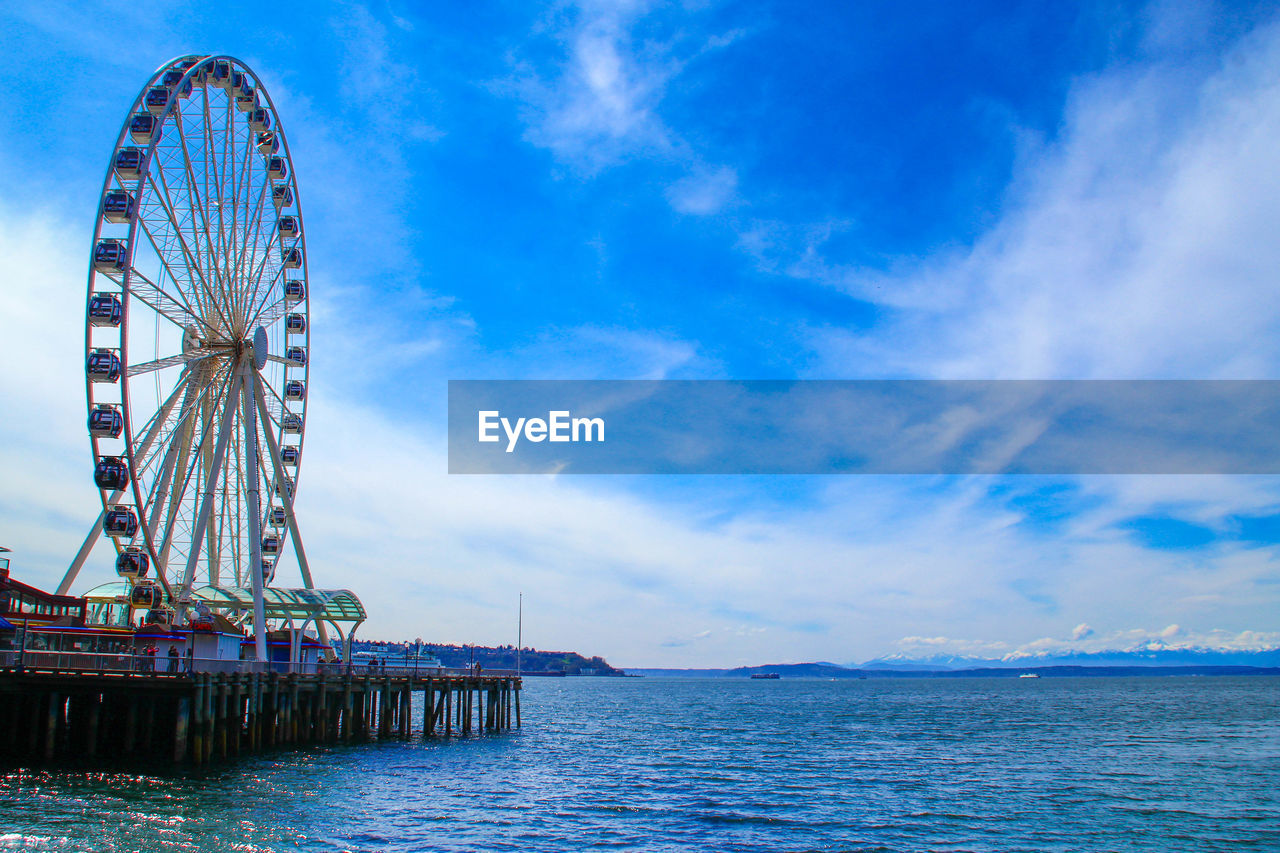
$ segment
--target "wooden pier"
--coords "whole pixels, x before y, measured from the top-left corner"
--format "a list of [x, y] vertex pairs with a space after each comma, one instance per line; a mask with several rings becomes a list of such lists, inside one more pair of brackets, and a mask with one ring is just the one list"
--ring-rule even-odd
[[[434, 673], [355, 671], [306, 674], [271, 672], [200, 673], [186, 674], [6, 669], [0, 671], [0, 756], [10, 763], [50, 762], [68, 759], [156, 759], [201, 764], [269, 750], [324, 743], [351, 743], [390, 738], [407, 738], [416, 731], [425, 736], [452, 736], [504, 731], [520, 725], [520, 678], [514, 674]], [[415, 695], [421, 693], [420, 712], [415, 720]]]

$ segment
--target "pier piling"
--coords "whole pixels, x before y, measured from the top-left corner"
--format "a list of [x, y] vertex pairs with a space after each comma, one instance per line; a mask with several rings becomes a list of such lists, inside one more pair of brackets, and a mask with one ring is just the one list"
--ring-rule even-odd
[[[411, 673], [356, 677], [351, 671], [313, 674], [247, 673], [151, 673], [24, 669], [13, 667], [0, 670], [0, 759], [12, 763], [53, 762], [66, 759], [168, 759], [200, 765], [241, 755], [306, 743], [352, 743], [378, 738], [443, 737], [505, 731], [520, 726], [520, 678], [510, 674]], [[421, 691], [421, 721], [415, 721], [416, 692]]]

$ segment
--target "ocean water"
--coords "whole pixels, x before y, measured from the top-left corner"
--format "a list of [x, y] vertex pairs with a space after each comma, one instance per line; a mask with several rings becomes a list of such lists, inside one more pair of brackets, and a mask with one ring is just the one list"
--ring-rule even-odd
[[758, 851], [952, 850], [991, 851], [1280, 850], [1280, 678], [1183, 678], [794, 680], [526, 679], [523, 730], [506, 734], [312, 749], [274, 754], [204, 771], [48, 770], [13, 768], [0, 771], [0, 850], [185, 851], [571, 851], [584, 849]]

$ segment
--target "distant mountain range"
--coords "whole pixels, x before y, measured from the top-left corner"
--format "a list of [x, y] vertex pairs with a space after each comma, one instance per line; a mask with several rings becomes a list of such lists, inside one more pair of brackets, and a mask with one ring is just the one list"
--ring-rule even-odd
[[1280, 649], [1261, 650], [1179, 649], [1164, 648], [1143, 650], [1011, 655], [1000, 659], [955, 656], [911, 657], [904, 655], [889, 656], [858, 664], [843, 665], [829, 662], [775, 664], [727, 669], [683, 669], [627, 668], [629, 675], [661, 677], [747, 677], [754, 674], [775, 673], [784, 678], [974, 677], [1015, 677], [1024, 672], [1063, 677], [1089, 677], [1126, 675], [1280, 675]]
[[1120, 651], [1020, 653], [993, 659], [950, 655], [917, 657], [901, 654], [888, 656], [857, 664], [847, 664], [849, 668], [867, 670], [895, 670], [944, 671], [983, 668], [1000, 668], [1023, 669], [1031, 667], [1078, 666], [1088, 667], [1111, 666], [1233, 666], [1280, 667], [1280, 649], [1254, 650], [1232, 650], [1201, 648], [1159, 648]]

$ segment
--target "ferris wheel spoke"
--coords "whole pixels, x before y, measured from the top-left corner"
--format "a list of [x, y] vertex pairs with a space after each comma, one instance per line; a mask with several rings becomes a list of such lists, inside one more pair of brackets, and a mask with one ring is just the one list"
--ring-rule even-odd
[[166, 569], [169, 564], [170, 555], [175, 547], [179, 548], [180, 558], [185, 558], [188, 550], [177, 546], [176, 530], [181, 519], [180, 513], [186, 501], [187, 490], [194, 483], [198, 483], [197, 467], [200, 461], [200, 455], [195, 440], [195, 428], [193, 424], [183, 431], [181, 438], [182, 442], [179, 459], [174, 462], [181, 474], [180, 478], [174, 480], [169, 494], [164, 533], [158, 555], [160, 566]]
[[136, 365], [130, 365], [125, 374], [131, 378], [135, 376], [153, 372], [180, 365], [218, 357], [219, 353], [210, 353], [202, 355], [189, 355], [183, 354], [167, 357]]
[[[251, 141], [246, 139], [241, 162], [236, 192], [235, 216], [238, 217], [243, 210], [244, 215], [238, 226], [234, 219], [231, 234], [234, 239], [235, 253], [235, 278], [238, 293], [243, 294], [248, 283], [243, 272], [246, 267], [246, 255], [250, 242], [250, 229], [256, 228], [262, 200], [262, 192], [259, 188], [256, 210], [251, 214], [249, 209], [254, 183], [251, 178], [255, 159]], [[247, 310], [244, 299], [237, 307], [238, 318], [242, 321], [246, 319]], [[241, 190], [244, 194], [242, 207], [240, 200]]]
[[269, 383], [265, 381], [260, 381], [259, 385], [270, 392], [267, 401], [270, 410], [276, 423], [281, 423], [284, 414], [289, 410], [283, 398], [275, 388]]
[[150, 243], [162, 266], [162, 275], [158, 277], [163, 278], [163, 273], [167, 273], [169, 277], [174, 283], [180, 299], [165, 291], [157, 285], [153, 285], [170, 301], [180, 306], [192, 319], [201, 319], [201, 313], [192, 307], [180, 285], [182, 280], [169, 263], [166, 251], [162, 249], [153, 231], [144, 218], [140, 215], [138, 221], [139, 226]]
[[[273, 249], [276, 245], [279, 232], [278, 226], [273, 228], [256, 269], [253, 273], [254, 295], [251, 301], [251, 315], [256, 318], [261, 309], [259, 303], [265, 304], [273, 292], [275, 286], [287, 268], [281, 262], [273, 263]], [[286, 252], [282, 239], [278, 245], [282, 258]], [[275, 270], [269, 279], [263, 279], [269, 268]], [[297, 248], [302, 239], [298, 237], [290, 248]], [[248, 326], [254, 325], [252, 319]]]
[[231, 314], [237, 329], [242, 318], [240, 283], [238, 279], [238, 224], [240, 217], [240, 185], [237, 179], [238, 171], [236, 161], [237, 150], [234, 127], [229, 114], [234, 107], [228, 98], [225, 132], [222, 136], [223, 146], [222, 172], [230, 210], [224, 205], [219, 210], [224, 219], [222, 226], [224, 277], [228, 283], [231, 300]]
[[[206, 300], [217, 310], [216, 302], [210, 298], [212, 290], [198, 259], [199, 246], [194, 251], [187, 241], [172, 201], [169, 196], [168, 183], [163, 168], [159, 171], [160, 179], [160, 186], [156, 185], [154, 177], [149, 173], [148, 180], [155, 195], [162, 205], [179, 241], [185, 264], [190, 273], [189, 282], [192, 296], [203, 311], [207, 311], [205, 304]], [[198, 233], [195, 229], [196, 217], [192, 214], [190, 223], [194, 239], [198, 240]], [[223, 322], [229, 329], [229, 323], [218, 311]]]
[[[286, 268], [282, 266], [279, 266], [273, 276], [266, 282], [266, 287], [261, 289], [264, 296], [269, 296], [275, 289], [277, 282], [279, 282]], [[256, 324], [261, 323], [260, 317], [262, 310], [260, 307], [252, 316], [248, 327], [252, 328]]]
[[[306, 588], [311, 589], [314, 585], [300, 534], [296, 522], [293, 505], [293, 494], [286, 488], [279, 497], [288, 521], [290, 535], [299, 562], [299, 566]], [[264, 434], [268, 444], [268, 457], [272, 460], [274, 473], [278, 481], [283, 481], [286, 476], [280, 454], [280, 448], [272, 432], [268, 430]], [[267, 411], [262, 382], [254, 380], [251, 384], [259, 414], [266, 419]]]
[[[234, 503], [234, 510], [230, 514], [230, 539], [232, 554], [232, 571], [236, 586], [241, 586], [241, 568], [244, 564], [243, 557], [245, 508], [244, 497], [248, 485], [246, 479], [244, 467], [241, 463], [246, 457], [248, 450], [244, 438], [244, 429], [236, 429], [234, 435], [237, 451], [228, 462], [229, 467], [234, 468], [234, 487], [225, 499]], [[239, 413], [239, 404], [237, 401], [237, 421], [242, 417]]]
[[[188, 311], [184, 305], [176, 300], [141, 271], [132, 268], [129, 275], [130, 283], [128, 290], [130, 294], [146, 305], [159, 316], [163, 316], [184, 332], [188, 326], [194, 323], [204, 326], [212, 334], [216, 334], [211, 326], [201, 317]], [[137, 281], [142, 282], [141, 286], [137, 286]]]
[[[204, 238], [204, 250], [200, 249], [199, 233], [195, 230], [195, 218], [193, 214], [191, 226], [198, 256], [194, 262], [196, 267], [202, 270], [201, 280], [204, 287], [205, 298], [215, 307], [223, 321], [230, 328], [229, 321], [219, 305], [218, 293], [222, 293], [222, 284], [217, 279], [218, 271], [215, 264], [211, 263], [214, 249], [214, 242], [211, 231], [211, 224], [205, 200], [209, 199], [208, 192], [207, 158], [203, 158], [205, 183], [205, 196], [201, 196], [199, 183], [194, 173], [186, 129], [182, 120], [181, 111], [176, 111], [179, 134], [183, 155], [183, 162], [188, 199], [192, 209], [199, 212]], [[200, 260], [207, 256], [210, 262], [205, 275], [206, 266]], [[206, 100], [208, 96], [207, 83], [201, 88]], [[213, 287], [217, 284], [218, 294]], [[215, 278], [214, 282], [210, 282], [210, 277]]]
[[218, 401], [225, 392], [227, 372], [224, 365], [217, 369], [211, 369], [207, 365], [191, 372], [194, 376], [189, 382], [177, 415], [166, 434], [163, 444], [167, 448], [172, 447], [176, 436], [181, 444], [191, 444], [196, 436], [203, 436], [207, 431]]
[[150, 449], [177, 401], [179, 395], [188, 384], [188, 377], [184, 375], [179, 380], [174, 389], [153, 415], [141, 428], [142, 439], [133, 450], [136, 464], [141, 464], [139, 460], [145, 461]]
[[[253, 218], [246, 226], [244, 234], [244, 250], [248, 250], [250, 232], [253, 236], [252, 251], [246, 259], [242, 250], [240, 261], [242, 268], [248, 270], [254, 268], [257, 258], [262, 214], [268, 182], [259, 187]], [[253, 311], [257, 300], [262, 264], [257, 264], [257, 274], [246, 272], [241, 283], [244, 288], [251, 287], [244, 302], [245, 328], [252, 328], [249, 316]], [[270, 240], [263, 251], [263, 263], [267, 258], [273, 240]]]
[[[198, 199], [194, 198], [179, 165], [186, 160], [180, 147], [168, 146], [163, 157], [157, 152], [155, 167], [148, 170], [146, 180], [148, 192], [140, 209], [145, 221], [155, 220], [150, 226], [154, 232], [161, 225], [171, 229], [181, 251], [182, 261], [188, 271], [187, 282], [192, 289], [190, 294], [198, 304], [200, 295], [195, 279], [203, 277], [203, 271], [198, 261], [199, 247], [199, 222]], [[163, 217], [147, 216], [147, 211], [158, 206]], [[179, 214], [179, 205], [184, 203], [183, 195], [187, 196], [182, 211], [185, 216]], [[175, 112], [175, 123], [179, 122], [181, 113]], [[189, 242], [187, 235], [189, 229], [191, 237]], [[182, 134], [179, 126], [177, 135]]]
[[253, 328], [259, 325], [264, 326], [269, 326], [277, 322], [284, 315], [289, 305], [284, 297], [280, 297], [276, 301], [264, 304], [253, 316], [248, 327]]
[[[189, 225], [191, 232], [196, 267], [203, 271], [202, 280], [206, 289], [204, 296], [211, 301], [214, 297], [214, 283], [209, 279], [216, 275], [216, 269], [205, 263], [212, 250], [213, 240], [206, 193], [202, 193], [201, 184], [194, 171], [190, 137], [191, 133], [184, 113], [180, 109], [174, 114], [178, 140], [181, 149], [182, 183], [186, 193], [188, 206], [192, 213]], [[201, 88], [202, 96], [207, 97], [207, 84]], [[167, 190], [168, 180], [162, 171], [162, 180]], [[203, 151], [203, 130], [201, 130], [201, 150]], [[207, 174], [204, 187], [207, 191]], [[203, 167], [204, 157], [199, 159]]]
[[[162, 511], [166, 508], [170, 495], [170, 483], [174, 470], [178, 463], [182, 445], [175, 443], [165, 455], [160, 475], [153, 480], [147, 496], [147, 505], [152, 508], [147, 521], [147, 534], [154, 543], [158, 525]], [[189, 442], [189, 432], [184, 430], [179, 436], [180, 443], [185, 439]]]
[[[202, 129], [203, 137], [202, 144], [205, 155], [202, 159], [206, 205], [206, 228], [210, 268], [215, 272], [218, 285], [217, 299], [221, 301], [225, 314], [230, 314], [231, 300], [223, 267], [216, 258], [223, 254], [222, 227], [222, 218], [223, 202], [221, 181], [217, 169], [217, 148], [213, 135], [213, 122], [209, 102], [208, 84], [206, 83], [202, 100], [203, 122]], [[208, 216], [207, 206], [215, 206], [218, 211], [218, 220], [216, 228], [211, 217]], [[211, 166], [213, 170], [213, 190], [210, 189], [210, 170]], [[216, 241], [213, 234], [216, 230], [217, 236]]]
[[[170, 475], [171, 483], [167, 492], [160, 486], [159, 498], [153, 506], [149, 528], [156, 553], [159, 571], [163, 571], [168, 564], [169, 555], [173, 544], [174, 530], [187, 488], [191, 481], [192, 470], [200, 455], [191, 453], [198, 431], [203, 435], [209, 425], [195, 416], [202, 408], [210, 408], [204, 402], [221, 387], [214, 376], [205, 383], [193, 381], [188, 384], [179, 419], [168, 436], [164, 468], [176, 470], [181, 475], [175, 479]], [[167, 509], [163, 536], [157, 541], [155, 535], [156, 523], [162, 508]]]
[[193, 431], [191, 419], [183, 417], [192, 410], [197, 392], [206, 391], [197, 382], [187, 381], [185, 387], [181, 410], [183, 414], [168, 435], [168, 441], [160, 476], [154, 479], [148, 499], [152, 509], [148, 524], [148, 530], [154, 540], [160, 514], [167, 504], [177, 498], [177, 490], [169, 491], [169, 484], [175, 467], [185, 470], [185, 460], [189, 452]]
[[223, 412], [218, 431], [217, 439], [212, 458], [206, 470], [204, 486], [205, 490], [200, 500], [191, 537], [192, 546], [187, 556], [187, 564], [184, 572], [179, 600], [186, 600], [189, 596], [194, 579], [196, 566], [201, 552], [201, 540], [205, 537], [217, 490], [217, 481], [216, 474], [220, 468], [234, 419], [232, 410], [236, 393], [239, 389], [241, 379], [239, 373], [233, 371], [230, 380], [230, 387], [223, 406]]
[[265, 280], [265, 288], [263, 284], [263, 275], [267, 266], [271, 259], [271, 249], [275, 242], [275, 235], [273, 234], [263, 254], [262, 260], [255, 275], [254, 295], [250, 310], [250, 318], [246, 324], [246, 328], [252, 328], [261, 322], [260, 318], [277, 283], [286, 269], [283, 265], [277, 265], [271, 278]]
[[[230, 254], [226, 218], [228, 169], [227, 164], [227, 150], [231, 133], [229, 126], [224, 116], [224, 125], [219, 137], [222, 144], [220, 152], [212, 139], [209, 140], [214, 152], [210, 159], [214, 167], [214, 179], [217, 190], [217, 219], [218, 253], [221, 260], [220, 279], [225, 285], [226, 308], [234, 319], [235, 300], [234, 285], [230, 275]], [[212, 117], [207, 126], [208, 133], [213, 134]], [[232, 108], [228, 97], [224, 113]]]
[[[204, 558], [207, 581], [210, 586], [221, 586], [219, 569], [224, 552], [224, 543], [223, 536], [228, 524], [228, 502], [229, 476], [224, 472], [220, 472], [217, 480], [218, 486], [214, 496], [214, 511], [205, 532]], [[233, 441], [236, 433], [233, 424], [230, 435]], [[233, 447], [228, 455], [233, 456], [238, 450]]]
[[[216, 391], [216, 374], [211, 373], [207, 376], [195, 376], [189, 371], [184, 376], [185, 385], [181, 384], [175, 389], [174, 394], [181, 388], [186, 388], [182, 407], [178, 409], [178, 414], [160, 440], [160, 447], [167, 446], [177, 432], [196, 420], [198, 408], [196, 404], [203, 401]], [[168, 423], [173, 411], [173, 403], [167, 403], [167, 408], [158, 413], [159, 418], [156, 422], [158, 429]], [[140, 456], [139, 467], [141, 471], [148, 471], [154, 457], [150, 454], [150, 446]], [[171, 395], [171, 400], [176, 399]]]
[[[259, 260], [259, 245], [262, 234], [262, 214], [266, 207], [265, 203], [270, 180], [266, 178], [259, 186], [252, 220], [247, 224], [244, 234], [245, 247], [251, 249], [246, 263], [242, 257], [242, 266], [245, 271], [245, 285], [252, 283], [256, 291], [257, 282], [263, 265]], [[264, 261], [274, 241], [276, 230], [273, 226], [268, 235], [268, 241], [262, 249], [262, 257]], [[250, 234], [253, 242], [250, 248]]]
[[[225, 257], [222, 226], [223, 214], [223, 190], [221, 178], [218, 169], [218, 151], [214, 138], [213, 118], [209, 106], [208, 90], [206, 89], [203, 105], [204, 158], [205, 192], [209, 205], [216, 209], [216, 223], [211, 215], [209, 223], [212, 234], [208, 249], [210, 265], [216, 272], [216, 278], [219, 283], [219, 296], [226, 314], [232, 316], [232, 299], [227, 289], [229, 284], [226, 279], [225, 265], [218, 259]], [[212, 168], [212, 188], [210, 184], [210, 172]]]

